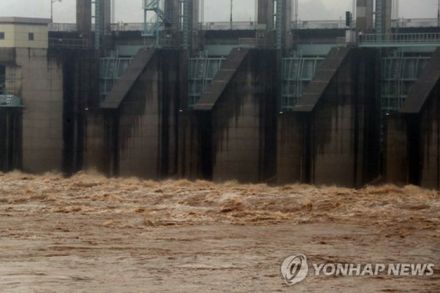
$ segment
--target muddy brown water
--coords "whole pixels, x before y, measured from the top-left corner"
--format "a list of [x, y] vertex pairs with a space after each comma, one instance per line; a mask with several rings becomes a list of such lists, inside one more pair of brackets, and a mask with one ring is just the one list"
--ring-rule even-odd
[[[272, 187], [263, 184], [245, 185], [234, 182], [219, 184], [202, 181], [191, 182], [183, 180], [155, 182], [136, 179], [108, 179], [97, 174], [80, 174], [68, 179], [56, 174], [37, 176], [15, 172], [0, 175], [0, 292], [274, 292], [440, 292], [440, 196], [438, 191], [422, 189], [414, 186], [398, 187], [391, 185], [358, 189], [296, 185]], [[312, 262], [367, 263], [432, 263], [436, 264], [434, 277], [310, 277], [294, 287], [286, 286], [280, 276], [280, 265], [285, 256], [304, 252]]]

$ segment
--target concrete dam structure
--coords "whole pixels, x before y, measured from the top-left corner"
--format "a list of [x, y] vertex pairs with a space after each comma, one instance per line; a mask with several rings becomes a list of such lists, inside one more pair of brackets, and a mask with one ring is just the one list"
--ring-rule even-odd
[[278, 178], [284, 182], [290, 182], [294, 180], [319, 184], [333, 184], [337, 182], [344, 185], [354, 185], [358, 186], [373, 180], [380, 174], [379, 165], [380, 143], [379, 145], [380, 117], [375, 80], [368, 77], [374, 76], [377, 70], [377, 51], [369, 49], [340, 47], [333, 49], [318, 68], [314, 77], [291, 112], [287, 112], [280, 116], [278, 130]]
[[0, 18], [0, 171], [18, 170], [36, 173], [59, 171], [69, 175], [81, 170], [96, 169], [110, 176], [132, 176], [155, 179], [174, 178], [203, 179], [218, 181], [237, 180], [241, 182], [294, 183], [300, 182], [323, 185], [360, 186], [377, 182], [420, 185], [431, 188], [440, 188], [440, 128], [439, 124], [440, 72], [440, 30], [438, 20], [392, 20], [391, 0], [357, 1], [356, 18], [348, 11], [346, 21], [302, 22], [296, 19], [297, 2], [285, 0], [258, 0], [255, 22], [204, 23], [200, 19], [202, 4], [195, 0], [143, 0], [144, 22], [136, 24], [111, 23], [111, 0], [77, 0], [77, 24], [56, 24], [44, 19], [22, 18]]

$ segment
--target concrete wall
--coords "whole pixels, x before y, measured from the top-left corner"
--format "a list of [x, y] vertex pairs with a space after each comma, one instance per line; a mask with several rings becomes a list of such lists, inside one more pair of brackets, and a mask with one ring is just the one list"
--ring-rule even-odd
[[[273, 178], [275, 171], [276, 139], [275, 126], [276, 101], [275, 78], [275, 52], [264, 50], [250, 50], [248, 54], [235, 50], [226, 60], [211, 86], [205, 90], [204, 97], [196, 105], [197, 111], [189, 109], [179, 115], [179, 176], [192, 179], [201, 178], [217, 181], [236, 180], [247, 182], [269, 181]], [[246, 55], [243, 60], [238, 56], [242, 54]], [[234, 64], [235, 60], [240, 60], [239, 64]]]
[[85, 143], [87, 127], [87, 117], [90, 112], [94, 112], [99, 105], [98, 84], [98, 65], [95, 51], [91, 50], [66, 50], [61, 53], [57, 51], [52, 52], [60, 61], [63, 65], [63, 171], [67, 174], [72, 174], [82, 169], [84, 164], [85, 151], [84, 147]]
[[[258, 0], [256, 10], [257, 8], [257, 22], [259, 27], [259, 31], [257, 33], [258, 43], [260, 47], [267, 48], [274, 48], [275, 46], [277, 31], [276, 33], [277, 24], [274, 20], [274, 16], [277, 12], [277, 8], [273, 1], [262, 0]], [[294, 7], [292, 7], [292, 0], [280, 0], [279, 6], [281, 4], [283, 8], [281, 18], [283, 22], [281, 25], [282, 39], [282, 43], [281, 45], [283, 49], [289, 49], [293, 46], [293, 41], [291, 27], [293, 13]]]
[[21, 109], [5, 108], [0, 107], [0, 171], [8, 171], [21, 168], [21, 146], [22, 148], [21, 139]]
[[111, 15], [112, 13], [111, 0], [100, 0], [101, 8], [101, 14], [102, 12], [101, 18], [101, 22], [102, 22], [104, 26], [104, 30], [105, 34], [110, 34], [111, 32]]
[[[217, 181], [234, 180], [245, 182], [272, 181], [276, 173], [279, 183], [308, 182], [318, 184], [331, 184], [358, 186], [371, 182], [379, 177], [379, 117], [377, 80], [373, 76], [379, 77], [377, 51], [370, 49], [352, 49], [322, 94], [312, 112], [292, 112], [276, 115], [276, 52], [268, 50], [249, 50], [209, 111], [186, 111], [181, 103], [186, 91], [183, 79], [184, 66], [179, 52], [172, 50], [158, 50], [117, 111], [99, 109], [96, 91], [96, 65], [89, 61], [95, 58], [94, 52], [83, 51], [74, 53], [49, 51], [42, 49], [0, 49], [0, 64], [6, 65], [7, 91], [21, 97], [24, 105], [23, 114], [16, 113], [12, 121], [4, 110], [0, 115], [0, 137], [8, 137], [0, 141], [0, 169], [7, 170], [18, 167], [30, 172], [63, 171], [72, 172], [94, 168], [111, 175], [134, 176], [153, 178], [173, 177], [177, 174], [187, 178], [205, 178]], [[436, 188], [440, 186], [440, 167], [439, 152], [440, 144], [439, 101], [440, 91], [438, 83], [419, 115], [392, 115], [385, 120], [384, 176], [387, 181], [398, 183], [418, 183], [426, 187]]]
[[342, 66], [314, 111], [311, 118], [311, 182], [317, 184], [334, 184], [350, 186], [359, 186], [375, 179], [379, 174], [379, 105], [377, 101], [376, 82], [371, 76], [377, 76], [376, 55], [374, 51], [355, 49], [347, 61]]
[[[253, 182], [271, 180], [275, 174], [275, 159], [276, 151], [275, 146], [276, 132], [274, 131], [276, 123], [275, 115], [276, 111], [275, 68], [275, 55], [273, 51], [257, 50], [251, 50], [245, 60], [237, 70], [232, 80], [226, 85], [225, 89], [208, 117], [199, 116], [204, 114], [199, 114], [198, 123], [203, 123], [203, 127], [210, 126], [210, 131], [202, 131], [201, 139], [202, 161], [211, 160], [212, 179], [216, 181], [237, 180], [244, 182]], [[207, 154], [211, 158], [204, 158]]]
[[0, 47], [5, 48], [11, 48], [15, 47], [15, 25], [11, 24], [0, 24], [0, 32], [4, 33], [4, 39], [0, 39]]
[[405, 184], [409, 182], [409, 165], [408, 143], [407, 136], [408, 132], [407, 125], [407, 120], [405, 116], [397, 113], [394, 113], [389, 116], [385, 117], [385, 135], [384, 158], [384, 177], [385, 181], [400, 184]]
[[[439, 104], [440, 90], [440, 49], [437, 49], [433, 54], [430, 60], [421, 73], [419, 79], [409, 88], [407, 98], [399, 111], [404, 120], [403, 128], [407, 131], [402, 143], [407, 146], [407, 156], [406, 160], [408, 167], [407, 183], [418, 184], [430, 188], [436, 188], [440, 187], [440, 128], [439, 124], [440, 114]], [[399, 166], [397, 162], [393, 162], [389, 163]]]
[[180, 0], [165, 0], [164, 5], [164, 11], [166, 19], [170, 22], [166, 26], [166, 34], [171, 36], [169, 41], [171, 46], [178, 47], [180, 43], [181, 38], [180, 31]]
[[277, 147], [277, 182], [281, 184], [289, 184], [299, 182], [306, 182], [308, 177], [307, 171], [308, 157], [306, 141], [308, 134], [307, 122], [308, 116], [290, 112], [286, 112], [278, 116]]
[[70, 173], [77, 171], [82, 167], [82, 140], [83, 122], [80, 118], [86, 107], [85, 100], [92, 91], [89, 86], [84, 88], [84, 81], [93, 82], [89, 74], [93, 74], [93, 70], [87, 69], [85, 74], [81, 69], [82, 60], [88, 55], [88, 51], [49, 51], [45, 49], [28, 49], [22, 48], [10, 49], [2, 48], [0, 52], [0, 61], [6, 68], [6, 92], [17, 96], [21, 98], [24, 106], [21, 117], [22, 130], [20, 130], [20, 168], [28, 172], [64, 171]]
[[[311, 112], [299, 112], [283, 114], [279, 119], [278, 136], [278, 180], [282, 182], [290, 181], [294, 182], [299, 180], [321, 185], [330, 185], [359, 186], [377, 178], [379, 174], [379, 140], [380, 136], [379, 119], [379, 106], [377, 101], [376, 82], [372, 76], [377, 76], [377, 57], [374, 50], [352, 49], [327, 86]], [[325, 68], [319, 75], [326, 76], [332, 68]], [[317, 83], [316, 87], [322, 87], [321, 83]], [[312, 81], [309, 87], [315, 85]]]
[[91, 31], [92, 17], [92, 3], [91, 5], [92, 0], [76, 0], [76, 20], [78, 31], [81, 34], [86, 37], [90, 35]]
[[367, 32], [367, 33], [372, 31], [374, 26], [373, 25], [374, 0], [357, 0], [356, 19], [357, 30], [364, 33]]
[[439, 99], [440, 95], [440, 82], [437, 82], [436, 88], [433, 90], [427, 103], [423, 108], [420, 117], [420, 126], [419, 130], [420, 136], [420, 172], [420, 184], [425, 187], [432, 188], [440, 188], [440, 103]]
[[[392, 0], [376, 0], [375, 11], [376, 11], [375, 24], [376, 33], [382, 32], [382, 33], [387, 35], [391, 33], [392, 4]], [[379, 12], [380, 11], [383, 13], [379, 14]]]
[[[210, 153], [211, 143], [202, 144], [202, 133], [209, 131], [210, 133], [210, 125], [201, 122], [208, 120], [204, 117], [197, 116], [193, 111], [188, 110], [179, 114], [179, 121], [178, 125], [179, 129], [178, 144], [178, 173], [179, 177], [191, 179], [196, 179], [200, 178], [207, 179], [212, 179], [212, 168], [209, 160], [205, 160], [202, 162], [203, 156], [202, 154], [206, 152], [207, 148]], [[204, 168], [202, 163], [209, 161], [208, 166]]]
[[258, 3], [256, 8], [257, 10], [257, 20], [259, 25], [264, 25], [264, 29], [270, 30], [274, 28], [274, 16], [273, 18], [274, 12], [274, 8], [273, 1], [262, 0], [258, 0]]
[[156, 53], [141, 76], [122, 103], [119, 112], [118, 144], [119, 148], [118, 156], [119, 176], [136, 176], [150, 178], [159, 178], [176, 174], [177, 154], [177, 106], [179, 94], [179, 55], [177, 51], [163, 51]]
[[[48, 48], [48, 29], [47, 25], [20, 24], [0, 24], [0, 32], [5, 32], [5, 38], [2, 40], [0, 40], [0, 47], [5, 48]], [[33, 34], [34, 40], [29, 40], [29, 35], [31, 33]]]
[[438, 83], [420, 112], [417, 114], [394, 114], [387, 118], [387, 126], [385, 152], [385, 181], [401, 184], [413, 184], [420, 185], [427, 188], [440, 188], [440, 104], [438, 100], [440, 96], [440, 83]]
[[48, 51], [44, 49], [16, 49], [16, 65], [21, 68], [22, 80], [22, 84], [17, 93], [22, 99], [24, 105], [23, 114], [23, 123], [22, 142], [23, 146], [22, 161], [23, 170], [30, 172], [42, 172], [62, 169], [63, 135], [63, 72], [62, 63], [48, 56]]
[[112, 117], [115, 117], [114, 113], [110, 113], [95, 109], [87, 113], [85, 121], [85, 130], [83, 164], [82, 168], [89, 171], [91, 170], [100, 172], [107, 175], [115, 175], [114, 171], [117, 169], [115, 159], [118, 158], [112, 155], [117, 152], [116, 139], [112, 139], [112, 136], [117, 125], [114, 125]]

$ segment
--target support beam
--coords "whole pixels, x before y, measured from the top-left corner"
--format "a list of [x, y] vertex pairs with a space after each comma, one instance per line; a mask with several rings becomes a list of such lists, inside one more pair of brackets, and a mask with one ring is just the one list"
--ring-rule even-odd
[[291, 33], [292, 13], [292, 0], [274, 0], [275, 6], [275, 18], [276, 24], [275, 22], [276, 34], [276, 49], [281, 51], [288, 50], [292, 47], [292, 42], [293, 42]]
[[356, 14], [357, 22], [356, 20], [357, 30], [358, 32], [367, 33], [371, 32], [373, 29], [373, 14], [374, 0], [357, 0]]
[[90, 35], [91, 31], [92, 15], [92, 5], [91, 0], [77, 0], [76, 5], [76, 20], [78, 32], [83, 36]]
[[179, 0], [165, 0], [164, 5], [164, 11], [167, 22], [165, 25], [168, 32], [172, 32], [174, 33], [178, 32], [180, 24], [180, 14], [179, 16], [180, 11]]
[[112, 11], [113, 7], [112, 6], [111, 0], [101, 0], [101, 7], [102, 5], [101, 11], [102, 11], [101, 15], [102, 21], [101, 21], [103, 25], [104, 35], [109, 35], [111, 32]]
[[387, 38], [391, 32], [392, 4], [392, 0], [376, 0], [376, 13], [375, 24], [376, 34], [381, 35]]
[[180, 4], [180, 8], [181, 28], [183, 38], [182, 39], [182, 45], [183, 49], [189, 51], [194, 50], [198, 48], [199, 18], [199, 0], [179, 0]]
[[[259, 27], [264, 29], [266, 32], [262, 38], [264, 39], [264, 46], [268, 46], [272, 47], [275, 42], [275, 49], [282, 50], [291, 49], [293, 40], [291, 35], [292, 13], [294, 8], [292, 5], [292, 0], [258, 0], [257, 9], [257, 22]], [[273, 40], [271, 32], [275, 32], [275, 40]]]
[[436, 13], [438, 13], [437, 17], [438, 21], [438, 27], [440, 27], [440, 0], [438, 0], [438, 12]]
[[181, 23], [180, 14], [180, 0], [165, 0], [164, 5], [164, 13], [166, 21], [165, 22], [165, 30], [167, 45], [173, 47], [178, 47], [180, 43], [181, 38], [180, 33], [180, 21]]
[[95, 8], [95, 49], [100, 49], [102, 45], [105, 36], [111, 34], [111, 0], [94, 0]]
[[256, 8], [258, 12], [257, 15], [257, 21], [259, 25], [264, 25], [266, 26], [266, 30], [273, 30], [274, 28], [274, 16], [273, 18], [274, 12], [274, 8], [273, 1], [263, 0], [258, 0], [258, 7]]

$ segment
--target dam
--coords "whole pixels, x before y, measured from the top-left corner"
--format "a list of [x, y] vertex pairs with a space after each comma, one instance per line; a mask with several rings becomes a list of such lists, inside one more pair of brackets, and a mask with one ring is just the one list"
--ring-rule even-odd
[[0, 17], [0, 171], [22, 170], [29, 173], [62, 172], [68, 176], [82, 170], [95, 169], [109, 176], [136, 177], [152, 179], [180, 178], [279, 184], [296, 183], [358, 187], [376, 182], [417, 185], [435, 189], [440, 188], [440, 22], [436, 19], [393, 19], [392, 0], [358, 0], [355, 11], [347, 11], [345, 21], [301, 21], [297, 20], [298, 2], [285, 0], [257, 0], [255, 21], [246, 22], [205, 22], [201, 19], [203, 0], [142, 0], [144, 21], [137, 23], [111, 23], [112, 7], [110, 0], [77, 0], [77, 24], [52, 23], [49, 19], [10, 17]]

